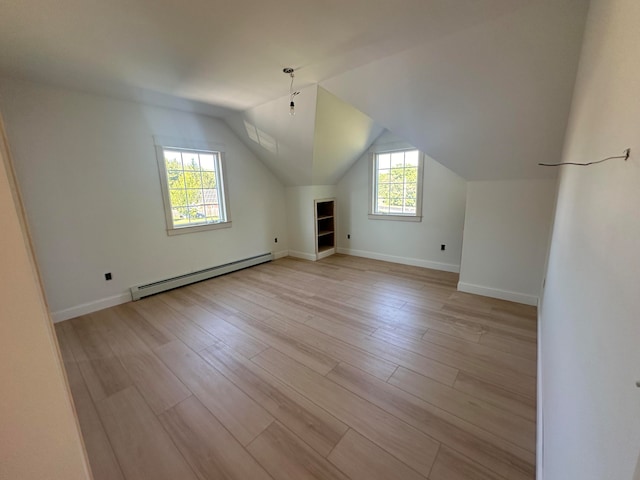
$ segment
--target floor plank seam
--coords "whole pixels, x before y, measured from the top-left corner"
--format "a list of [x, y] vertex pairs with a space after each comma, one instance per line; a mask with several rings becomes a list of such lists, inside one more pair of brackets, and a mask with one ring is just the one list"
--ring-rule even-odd
[[[67, 348], [66, 358], [73, 361], [93, 409], [130, 386], [158, 422], [187, 467], [197, 477], [202, 466], [193, 465], [160, 418], [193, 397], [263, 470], [269, 478], [279, 480], [249, 449], [261, 438], [260, 449], [276, 439], [282, 428], [302, 446], [340, 471], [347, 452], [379, 452], [425, 478], [443, 478], [458, 458], [465, 466], [455, 472], [475, 472], [483, 478], [505, 478], [517, 471], [518, 479], [529, 478], [534, 466], [535, 445], [527, 436], [531, 425], [535, 426], [535, 366], [536, 320], [533, 310], [512, 303], [456, 292], [456, 274], [339, 255], [316, 262], [285, 258], [141, 301], [133, 307], [122, 306], [99, 312], [70, 321], [67, 328], [80, 332], [75, 341], [87, 358], [82, 367], [73, 349]], [[392, 443], [384, 430], [370, 430], [356, 407], [385, 419], [382, 424], [422, 445], [422, 437], [433, 456], [421, 462], [409, 444]], [[98, 423], [123, 478], [126, 474], [102, 415], [97, 414]], [[205, 381], [209, 371], [219, 386], [205, 386], [207, 400], [188, 387], [195, 381]], [[240, 396], [231, 403], [212, 404], [216, 395], [224, 395], [227, 383]], [[194, 376], [185, 369], [192, 357], [175, 357], [180, 352], [192, 352], [201, 371]], [[351, 406], [345, 410], [329, 393], [344, 395]], [[234, 417], [232, 405], [247, 405], [246, 416]], [[55, 328], [59, 336], [67, 337], [64, 327]], [[332, 453], [348, 438], [337, 456]], [[149, 314], [156, 310], [161, 316], [157, 319]]]

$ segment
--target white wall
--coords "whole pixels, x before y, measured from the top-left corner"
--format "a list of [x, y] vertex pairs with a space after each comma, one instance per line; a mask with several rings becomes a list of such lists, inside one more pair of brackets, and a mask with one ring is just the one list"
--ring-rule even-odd
[[[400, 263], [457, 272], [460, 266], [465, 209], [466, 181], [425, 155], [422, 222], [412, 222], [369, 219], [369, 164], [370, 152], [381, 149], [414, 147], [386, 131], [356, 163], [338, 183], [338, 252]], [[446, 245], [446, 251], [439, 250], [441, 243]], [[351, 240], [347, 239], [347, 234], [351, 234]]]
[[18, 200], [13, 197], [14, 190], [13, 177], [3, 139], [2, 122], [0, 118], [0, 330], [0, 441], [0, 479], [38, 480], [46, 478], [53, 480], [87, 480], [91, 478], [69, 390], [66, 383], [61, 359], [26, 234]]
[[[58, 320], [128, 300], [128, 287], [275, 250], [288, 250], [284, 187], [240, 141], [222, 120], [179, 111], [31, 84], [2, 80], [0, 84], [0, 106], [4, 113], [29, 222], [50, 308]], [[226, 154], [227, 180], [233, 224], [232, 228], [167, 237], [153, 135], [157, 135], [218, 143]], [[113, 281], [104, 281], [104, 272], [113, 272]], [[273, 243], [274, 236], [280, 238], [277, 245]]]
[[556, 180], [516, 180], [512, 181], [485, 181], [469, 182], [467, 188], [467, 200], [462, 263], [458, 288], [463, 291], [532, 305], [536, 306], [542, 283], [556, 193]]
[[633, 150], [629, 161], [616, 160], [588, 167], [563, 167], [541, 316], [541, 373], [543, 429], [543, 464], [539, 470], [544, 480], [599, 480], [606, 479], [627, 480], [632, 478], [640, 448], [640, 390], [634, 384], [640, 377], [640, 107], [639, 101], [640, 83], [640, 3], [636, 0], [592, 0], [565, 148], [564, 161], [585, 162], [620, 154], [627, 146]]
[[289, 243], [290, 248], [289, 255], [315, 261], [316, 257], [315, 246], [316, 248], [314, 202], [316, 199], [336, 198], [336, 187], [331, 185], [317, 185], [315, 186], [289, 187], [286, 190]]

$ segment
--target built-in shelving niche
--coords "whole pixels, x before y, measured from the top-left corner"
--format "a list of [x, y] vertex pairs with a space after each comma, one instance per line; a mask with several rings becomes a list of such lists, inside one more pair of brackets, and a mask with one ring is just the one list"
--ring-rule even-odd
[[335, 213], [335, 199], [323, 199], [319, 200], [315, 200], [315, 216], [316, 238], [316, 259], [320, 259], [335, 253], [336, 232], [335, 229], [336, 222]]

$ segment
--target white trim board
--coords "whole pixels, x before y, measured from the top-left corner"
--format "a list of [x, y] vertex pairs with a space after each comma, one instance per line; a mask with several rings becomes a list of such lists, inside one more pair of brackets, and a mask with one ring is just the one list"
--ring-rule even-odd
[[544, 472], [544, 423], [543, 400], [542, 358], [543, 360], [542, 351], [542, 305], [544, 293], [544, 283], [543, 290], [539, 299], [537, 307], [537, 377], [537, 413], [536, 430], [537, 434], [536, 449], [536, 480], [543, 480]]
[[107, 308], [126, 303], [131, 301], [131, 293], [128, 291], [123, 293], [109, 297], [82, 304], [72, 307], [54, 312], [51, 312], [51, 316], [53, 323], [56, 323]]
[[414, 266], [450, 272], [456, 273], [460, 273], [460, 265], [442, 263], [424, 260], [415, 258], [403, 257], [366, 251], [343, 248], [338, 248], [337, 253], [367, 258], [401, 264]]
[[[52, 322], [56, 323], [104, 309], [126, 303], [131, 301], [131, 293], [128, 291], [123, 293], [68, 308], [51, 313]], [[375, 253], [366, 251], [338, 248], [337, 252], [343, 254], [368, 258], [396, 263], [459, 273], [459, 266], [422, 260]], [[313, 261], [317, 260], [313, 254], [295, 251], [285, 250], [273, 253], [274, 259], [278, 259], [288, 256]]]
[[536, 306], [538, 303], [538, 297], [533, 295], [499, 289], [461, 282], [457, 284], [458, 291], [510, 301], [523, 304]]
[[313, 261], [316, 261], [316, 257], [315, 253], [308, 253], [290, 250], [289, 249], [288, 255], [292, 257], [297, 258]]

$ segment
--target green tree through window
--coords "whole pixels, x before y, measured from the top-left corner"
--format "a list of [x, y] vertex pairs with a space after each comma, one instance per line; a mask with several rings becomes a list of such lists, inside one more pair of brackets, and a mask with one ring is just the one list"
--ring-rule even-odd
[[375, 154], [375, 166], [374, 180], [375, 184], [374, 207], [373, 213], [383, 215], [396, 215], [413, 216], [417, 215], [417, 208], [419, 181], [420, 155], [417, 150], [408, 150], [404, 151], [379, 153]]
[[166, 189], [171, 210], [172, 227], [177, 228], [212, 224], [225, 222], [226, 218], [222, 190], [220, 159], [220, 153], [163, 148], [163, 164], [166, 174]]

